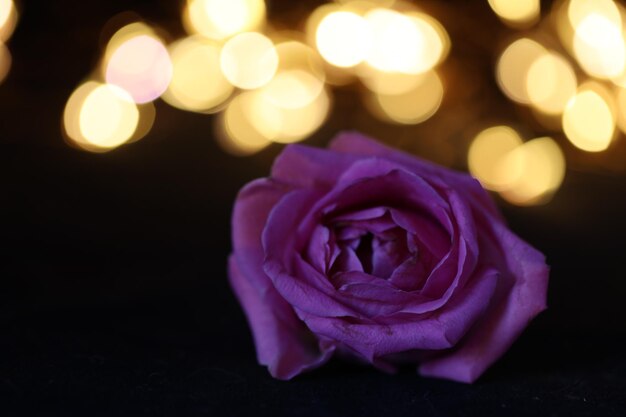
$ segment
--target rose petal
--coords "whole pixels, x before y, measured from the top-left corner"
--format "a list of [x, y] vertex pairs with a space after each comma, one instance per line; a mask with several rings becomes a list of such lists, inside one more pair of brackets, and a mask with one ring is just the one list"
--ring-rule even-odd
[[322, 318], [307, 314], [299, 314], [313, 332], [344, 344], [357, 352], [371, 362], [374, 358], [390, 354], [414, 349], [427, 350], [447, 349], [455, 345], [467, 332], [488, 307], [497, 284], [497, 272], [493, 270], [484, 270], [469, 282], [467, 287], [450, 302], [447, 307], [427, 317], [418, 317], [415, 321], [401, 320], [393, 324], [380, 324], [369, 322], [362, 323], [350, 321], [340, 318]]
[[337, 180], [346, 169], [360, 158], [343, 153], [332, 152], [325, 149], [314, 148], [296, 144], [292, 144], [285, 147], [279, 156], [275, 160], [271, 172], [271, 177], [292, 185], [303, 188], [328, 187], [333, 187]]
[[422, 364], [418, 369], [421, 375], [455, 380], [470, 383], [474, 381], [509, 348], [522, 331], [535, 316], [546, 308], [546, 299], [549, 270], [542, 254], [524, 242], [500, 224], [494, 224], [494, 230], [502, 249], [500, 254], [507, 266], [513, 286], [497, 304], [485, 314], [485, 318], [467, 337], [459, 348]]
[[262, 265], [264, 255], [261, 246], [261, 234], [270, 210], [290, 190], [270, 180], [263, 179], [252, 182], [242, 189], [238, 195], [233, 212], [233, 221], [232, 228], [235, 253], [229, 260], [229, 270], [230, 282], [244, 309], [254, 336], [258, 359], [261, 364], [268, 366], [270, 373], [277, 378], [288, 379], [306, 369], [320, 365], [328, 359], [334, 348], [327, 344], [316, 347], [316, 342], [312, 335], [294, 313], [290, 305], [276, 292], [270, 280], [263, 272]]
[[415, 173], [433, 179], [440, 179], [442, 184], [446, 184], [462, 193], [475, 205], [488, 213], [496, 219], [503, 221], [502, 217], [495, 204], [477, 180], [464, 173], [458, 172], [442, 167], [413, 155], [389, 147], [357, 132], [348, 131], [339, 133], [329, 144], [329, 149], [349, 155], [365, 157], [370, 156], [377, 156], [387, 158], [408, 168]]
[[[241, 303], [253, 333], [257, 354], [257, 359], [260, 364], [267, 366], [271, 375], [279, 379], [290, 379], [300, 373], [320, 366], [329, 360], [335, 348], [333, 344], [326, 342], [318, 342], [294, 314], [288, 305], [283, 302], [277, 297], [266, 294], [263, 298], [244, 276], [240, 272], [235, 258], [231, 256], [229, 260], [229, 273], [231, 286]], [[277, 308], [282, 310], [280, 314], [276, 314]]]

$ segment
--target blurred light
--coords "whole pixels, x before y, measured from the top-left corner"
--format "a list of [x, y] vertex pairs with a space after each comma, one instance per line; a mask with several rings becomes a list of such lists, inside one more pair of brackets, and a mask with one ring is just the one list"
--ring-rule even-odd
[[13, 1], [11, 0], [0, 0], [0, 42], [5, 41], [11, 36], [15, 28], [17, 21], [18, 14]]
[[188, 33], [193, 34], [198, 33], [206, 37], [216, 40], [224, 39], [243, 32], [256, 30], [260, 29], [264, 22], [266, 10], [264, 0], [188, 0], [183, 15], [183, 22]]
[[286, 143], [295, 142], [306, 138], [318, 129], [326, 118], [330, 108], [330, 99], [326, 91], [322, 89], [312, 101], [300, 107], [283, 107], [276, 105], [276, 100], [271, 97], [272, 91], [264, 89], [253, 94], [246, 110], [250, 116], [250, 121], [261, 134], [268, 139], [275, 142]]
[[105, 77], [107, 82], [118, 86], [127, 91], [136, 103], [143, 103], [151, 101], [159, 97], [166, 89], [172, 77], [172, 64], [166, 48], [158, 39], [147, 35], [139, 35], [126, 40], [114, 49], [107, 62]]
[[535, 60], [547, 53], [546, 49], [538, 43], [527, 38], [522, 38], [512, 43], [505, 49], [497, 63], [496, 74], [497, 81], [501, 89], [508, 97], [517, 102], [527, 104], [531, 101], [528, 96], [527, 83], [528, 75], [529, 71]]
[[540, 15], [540, 0], [488, 0], [491, 7], [496, 14], [506, 23], [511, 23], [514, 27], [521, 24], [525, 25], [536, 22]]
[[400, 13], [392, 10], [378, 8], [370, 11], [364, 16], [371, 29], [372, 35], [372, 43], [366, 58], [367, 63], [377, 69], [383, 71], [408, 73], [421, 72], [421, 58], [426, 47], [424, 36], [413, 21]]
[[249, 32], [237, 35], [229, 40], [224, 46], [221, 52], [220, 61], [220, 65], [223, 73], [230, 83], [237, 87], [244, 89], [253, 89], [258, 88], [268, 83], [274, 75], [277, 69], [279, 62], [278, 56], [272, 41], [260, 33]]
[[173, 43], [169, 48], [173, 65], [173, 77], [163, 97], [166, 102], [178, 108], [199, 112], [205, 112], [214, 110], [229, 98], [234, 89], [222, 73], [220, 66], [220, 47], [213, 42], [199, 37], [189, 37]]
[[380, 94], [395, 95], [406, 93], [415, 88], [423, 81], [424, 74], [408, 74], [396, 72], [385, 72], [376, 70], [368, 66], [364, 66], [359, 69], [359, 75], [361, 80], [370, 91]]
[[600, 93], [592, 88], [583, 86], [579, 90], [577, 94], [570, 100], [565, 109], [562, 121], [564, 132], [569, 140], [577, 147], [583, 150], [591, 152], [597, 152], [605, 150], [610, 144], [614, 134], [616, 121], [610, 106]]
[[507, 126], [496, 126], [484, 130], [477, 135], [470, 146], [468, 154], [468, 164], [470, 173], [480, 181], [485, 188], [496, 191], [500, 191], [508, 189], [521, 177], [523, 168], [521, 164], [515, 163], [505, 166], [507, 155], [523, 144], [522, 140], [516, 131]]
[[130, 143], [135, 142], [141, 139], [147, 135], [150, 131], [153, 125], [156, 118], [156, 109], [152, 101], [146, 103], [137, 105], [137, 109], [139, 113], [138, 122], [135, 132], [131, 136], [126, 143]]
[[619, 76], [624, 72], [626, 61], [626, 48], [622, 34], [622, 26], [616, 24], [606, 17], [600, 14], [592, 13], [584, 18], [575, 28], [574, 45], [574, 52], [577, 59], [585, 71], [594, 76], [602, 78], [610, 78]]
[[66, 133], [72, 141], [82, 148], [91, 151], [104, 151], [118, 146], [130, 140], [138, 127], [139, 112], [130, 95], [120, 87], [90, 81], [77, 88], [68, 100], [64, 113], [64, 125]]
[[[545, 202], [561, 185], [565, 174], [565, 161], [562, 151], [554, 140], [549, 137], [542, 137], [527, 142], [508, 153], [502, 162], [501, 167], [504, 176], [511, 175], [517, 176], [516, 180], [506, 189], [499, 193], [510, 202], [520, 205], [531, 205]], [[521, 176], [519, 174], [521, 167]]]
[[[158, 39], [158, 36], [153, 28], [142, 22], [133, 22], [118, 29], [110, 38], [107, 43], [103, 59], [103, 75], [106, 74], [107, 65], [112, 56], [121, 45], [134, 38], [141, 36], [149, 36]], [[113, 20], [111, 23], [115, 23]]]
[[2, 42], [0, 42], [0, 83], [2, 83], [8, 74], [10, 69], [12, 60], [10, 52]]
[[445, 29], [441, 23], [431, 16], [424, 13], [414, 12], [410, 12], [406, 14], [413, 22], [421, 33], [424, 39], [424, 47], [422, 50], [422, 54], [419, 59], [417, 67], [413, 68], [414, 72], [424, 72], [433, 68], [445, 59], [449, 51], [450, 45], [450, 39]]
[[577, 84], [576, 76], [572, 67], [567, 60], [560, 55], [552, 52], [549, 52], [533, 61], [528, 71], [527, 78], [527, 92], [530, 102], [539, 110], [548, 114], [558, 114], [562, 113], [569, 100], [573, 97], [576, 92]]
[[220, 117], [218, 125], [217, 138], [220, 145], [229, 153], [240, 156], [249, 155], [257, 152], [268, 146], [271, 142], [256, 129], [249, 119], [249, 101], [253, 92], [246, 92], [232, 99]]
[[616, 95], [617, 113], [617, 120], [619, 127], [622, 132], [626, 133], [626, 88], [619, 88]]
[[404, 93], [395, 95], [387, 94], [376, 94], [373, 110], [375, 115], [402, 124], [416, 124], [424, 121], [431, 117], [437, 110], [441, 103], [444, 91], [442, 82], [438, 75], [435, 71], [430, 71], [424, 75], [420, 83], [410, 90]]
[[268, 99], [273, 105], [287, 109], [293, 109], [303, 107], [315, 100], [320, 94], [324, 87], [324, 82], [307, 72], [300, 70], [280, 71], [264, 89], [264, 93]]
[[316, 29], [316, 44], [319, 51], [323, 58], [331, 64], [340, 67], [352, 67], [362, 62], [367, 56], [372, 43], [372, 37], [371, 30], [367, 22], [360, 16], [351, 12], [337, 11], [339, 12], [332, 12], [323, 17]]
[[576, 28], [587, 18], [592, 15], [600, 16], [606, 19], [614, 26], [620, 27], [622, 23], [619, 9], [613, 0], [569, 0], [569, 4], [567, 6], [567, 15], [572, 28]]
[[324, 69], [324, 65], [320, 57], [315, 50], [301, 42], [292, 40], [277, 43], [276, 49], [279, 59], [279, 71], [286, 70], [300, 70], [310, 73], [323, 82], [326, 77]]

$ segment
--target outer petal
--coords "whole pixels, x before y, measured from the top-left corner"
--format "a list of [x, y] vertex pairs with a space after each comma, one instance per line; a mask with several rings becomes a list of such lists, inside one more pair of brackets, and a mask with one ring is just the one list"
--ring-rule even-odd
[[298, 313], [314, 332], [340, 342], [361, 355], [371, 362], [377, 357], [416, 349], [427, 350], [447, 349], [453, 346], [461, 339], [488, 307], [495, 290], [497, 282], [497, 271], [487, 270], [481, 272], [458, 296], [451, 300], [447, 307], [427, 317], [414, 315], [412, 320], [406, 317], [394, 323], [357, 323], [341, 318], [320, 317], [300, 312]]
[[232, 222], [234, 252], [229, 259], [230, 284], [243, 307], [254, 336], [258, 361], [269, 368], [270, 373], [276, 378], [288, 379], [307, 369], [317, 367], [329, 359], [334, 347], [325, 342], [318, 342], [294, 313], [292, 308], [278, 293], [263, 271], [262, 264], [264, 256], [261, 244], [261, 235], [269, 213], [273, 206], [290, 190], [270, 180], [258, 180], [249, 184], [241, 190], [235, 203]]
[[464, 193], [475, 205], [487, 211], [496, 218], [502, 219], [500, 214], [492, 200], [476, 180], [467, 174], [451, 170], [421, 159], [415, 156], [386, 146], [357, 132], [346, 131], [339, 134], [332, 140], [329, 146], [331, 150], [355, 156], [377, 156], [386, 158], [407, 167], [417, 174], [427, 177], [431, 180], [438, 179], [460, 192]]
[[352, 164], [362, 158], [357, 156], [295, 144], [291, 144], [286, 146], [279, 156], [276, 158], [272, 167], [271, 177], [286, 183], [292, 184], [304, 188], [308, 188], [317, 186], [332, 187], [343, 172], [346, 169]]
[[335, 348], [333, 343], [322, 341], [318, 344], [316, 339], [293, 314], [289, 306], [279, 300], [277, 296], [263, 298], [244, 276], [240, 272], [235, 259], [232, 255], [229, 260], [229, 272], [231, 285], [242, 305], [253, 333], [259, 363], [266, 366], [273, 377], [280, 379], [289, 379], [307, 370], [317, 368], [329, 360]]
[[546, 308], [546, 297], [549, 271], [543, 255], [528, 245], [504, 227], [496, 226], [497, 237], [503, 246], [502, 255], [514, 280], [512, 289], [486, 313], [485, 317], [463, 341], [458, 348], [439, 357], [425, 362], [419, 368], [420, 375], [451, 379], [470, 383], [474, 381], [510, 347], [530, 321], [540, 312]]

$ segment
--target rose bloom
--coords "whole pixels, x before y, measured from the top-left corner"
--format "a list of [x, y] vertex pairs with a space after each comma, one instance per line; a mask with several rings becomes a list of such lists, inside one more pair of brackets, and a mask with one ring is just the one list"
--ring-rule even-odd
[[548, 271], [543, 255], [510, 231], [487, 193], [476, 180], [464, 173], [455, 172], [392, 149], [357, 133], [347, 132], [335, 138], [327, 150], [298, 145], [287, 146], [274, 162], [270, 178], [256, 180], [243, 187], [236, 199], [232, 221], [233, 252], [229, 260], [230, 282], [245, 312], [254, 336], [258, 359], [275, 378], [288, 379], [325, 363], [335, 354], [368, 362], [381, 369], [393, 371], [399, 363], [417, 363], [419, 374], [471, 383], [505, 352], [531, 320], [546, 307]]

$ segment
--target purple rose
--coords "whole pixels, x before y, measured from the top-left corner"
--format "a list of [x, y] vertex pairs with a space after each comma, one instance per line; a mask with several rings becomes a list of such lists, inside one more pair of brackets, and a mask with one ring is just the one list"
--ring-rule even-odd
[[335, 353], [370, 362], [380, 369], [392, 370], [398, 362], [417, 361], [419, 374], [471, 383], [505, 352], [533, 317], [546, 308], [548, 270], [543, 255], [510, 231], [487, 193], [471, 176], [443, 168], [392, 149], [356, 133], [342, 133], [332, 141], [328, 151], [300, 145], [288, 145], [274, 163], [270, 178], [253, 181], [241, 190], [235, 203], [232, 223], [234, 251], [229, 260], [230, 282], [242, 305], [254, 335], [258, 359], [275, 378], [286, 379], [326, 363]]

